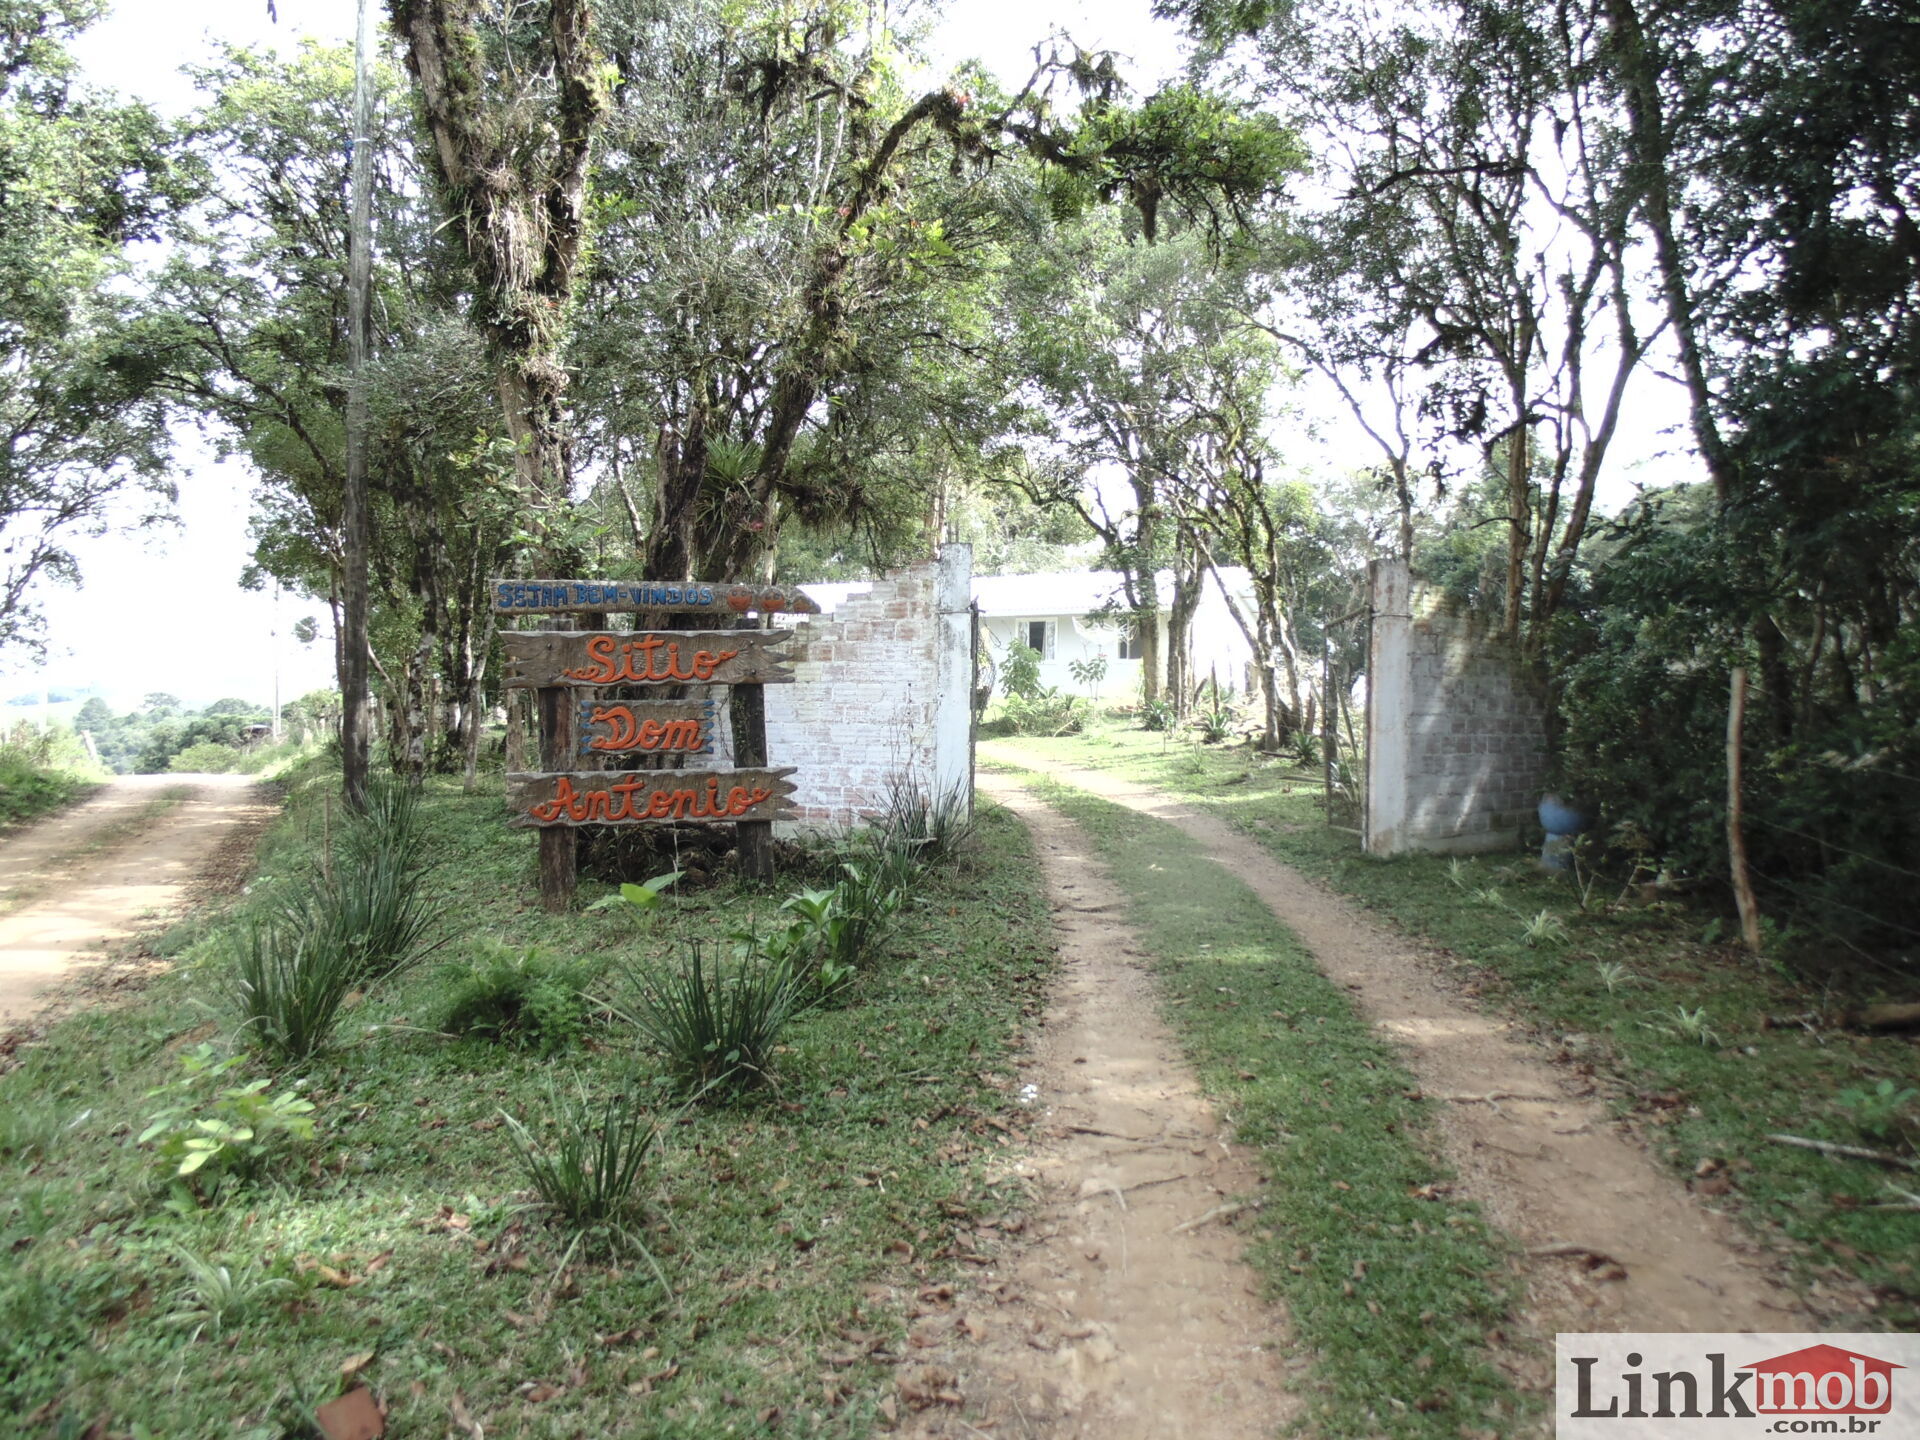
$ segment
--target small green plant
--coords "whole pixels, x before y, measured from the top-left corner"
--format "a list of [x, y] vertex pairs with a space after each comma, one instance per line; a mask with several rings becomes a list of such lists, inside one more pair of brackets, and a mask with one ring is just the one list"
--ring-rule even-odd
[[588, 993], [600, 970], [590, 962], [552, 958], [533, 946], [520, 952], [488, 940], [478, 947], [470, 964], [454, 972], [450, 997], [439, 1027], [444, 1033], [496, 1042], [549, 1055], [575, 1042], [587, 1027], [594, 1007]]
[[1039, 651], [1016, 639], [1009, 644], [1006, 657], [1001, 667], [1001, 683], [1006, 696], [1010, 698], [1035, 699], [1041, 694], [1039, 667], [1041, 657]]
[[1470, 865], [1459, 857], [1449, 859], [1447, 873], [1449, 881], [1456, 888], [1464, 891], [1468, 889], [1468, 878], [1470, 874]]
[[1097, 706], [1099, 688], [1108, 671], [1108, 660], [1103, 654], [1069, 662], [1069, 672], [1075, 682], [1087, 689], [1089, 703]]
[[264, 1302], [291, 1292], [295, 1287], [289, 1279], [243, 1270], [237, 1274], [229, 1265], [217, 1264], [176, 1245], [171, 1251], [186, 1275], [163, 1322], [170, 1326], [191, 1327], [190, 1339], [198, 1339], [203, 1333], [217, 1336], [227, 1329], [240, 1323]]
[[616, 893], [602, 898], [586, 908], [592, 911], [615, 909], [629, 910], [641, 918], [649, 917], [664, 907], [665, 892], [683, 877], [684, 872], [677, 870], [653, 877], [639, 884], [623, 882]]
[[1655, 1027], [1679, 1038], [1694, 1041], [1703, 1046], [1717, 1046], [1721, 1039], [1711, 1025], [1704, 1005], [1690, 1010], [1684, 1006], [1676, 1005], [1670, 1021]]
[[135, 1143], [152, 1147], [157, 1166], [170, 1179], [190, 1181], [208, 1195], [227, 1180], [255, 1181], [290, 1150], [315, 1138], [314, 1105], [289, 1088], [269, 1095], [270, 1081], [263, 1077], [240, 1084], [222, 1084], [245, 1063], [245, 1056], [220, 1057], [211, 1045], [203, 1043], [180, 1056], [185, 1075], [148, 1092], [148, 1098], [167, 1102], [153, 1115]]
[[622, 1223], [633, 1216], [639, 1202], [639, 1191], [662, 1138], [659, 1127], [632, 1099], [614, 1095], [596, 1106], [576, 1078], [574, 1095], [564, 1099], [550, 1087], [552, 1137], [540, 1140], [518, 1119], [501, 1111], [514, 1148], [540, 1204], [566, 1227], [579, 1230]]
[[1176, 718], [1173, 706], [1165, 700], [1157, 698], [1146, 702], [1141, 706], [1140, 713], [1141, 729], [1153, 732], [1166, 732], [1172, 730]]
[[1524, 923], [1522, 935], [1524, 942], [1530, 947], [1566, 943], [1567, 933], [1563, 920], [1551, 910], [1543, 908]]
[[1631, 983], [1638, 977], [1621, 961], [1604, 961], [1596, 964], [1596, 974], [1610, 995], [1614, 995], [1621, 986]]
[[671, 1079], [685, 1091], [743, 1090], [770, 1079], [781, 1029], [805, 1002], [805, 982], [786, 965], [760, 962], [750, 953], [731, 974], [722, 967], [716, 948], [710, 964], [702, 946], [693, 944], [676, 970], [644, 980], [632, 1005], [621, 1013], [662, 1053]]
[[1900, 1138], [1906, 1133], [1910, 1113], [1920, 1101], [1920, 1089], [1899, 1086], [1892, 1079], [1882, 1079], [1872, 1087], [1850, 1087], [1839, 1092], [1834, 1098], [1862, 1133], [1885, 1141]]
[[1228, 704], [1216, 699], [1213, 703], [1202, 705], [1196, 712], [1193, 723], [1204, 743], [1213, 744], [1222, 743], [1232, 736], [1236, 723], [1235, 713]]
[[1479, 903], [1495, 908], [1503, 909], [1508, 908], [1504, 895], [1498, 887], [1489, 885], [1469, 892], [1470, 898]]

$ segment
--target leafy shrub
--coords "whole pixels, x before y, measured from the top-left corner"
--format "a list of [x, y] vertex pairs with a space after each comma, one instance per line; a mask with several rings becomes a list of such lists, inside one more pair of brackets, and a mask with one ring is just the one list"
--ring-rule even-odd
[[64, 806], [74, 798], [84, 786], [73, 776], [39, 766], [9, 746], [0, 749], [0, 822], [29, 819]]
[[1003, 691], [1009, 699], [1022, 698], [1029, 699], [1037, 697], [1041, 692], [1039, 673], [1040, 653], [1032, 647], [1017, 640], [1010, 644], [1001, 671]]
[[1146, 731], [1163, 732], [1172, 729], [1176, 718], [1173, 706], [1164, 699], [1154, 699], [1143, 704], [1140, 711], [1141, 727]]
[[285, 1061], [303, 1061], [324, 1047], [343, 1003], [361, 981], [365, 971], [365, 949], [359, 937], [329, 921], [307, 896], [280, 912], [244, 917], [230, 941], [229, 997], [248, 1042]]
[[748, 1089], [770, 1078], [780, 1032], [805, 1001], [803, 981], [783, 965], [758, 962], [751, 953], [731, 975], [722, 969], [716, 949], [711, 965], [699, 944], [694, 944], [677, 970], [645, 980], [625, 1017], [641, 1031], [663, 1056], [671, 1079], [684, 1090], [702, 1094], [712, 1090]]
[[238, 768], [241, 757], [239, 752], [230, 746], [216, 742], [204, 741], [189, 746], [175, 753], [167, 762], [167, 770], [176, 773], [229, 773]]
[[210, 1045], [204, 1043], [182, 1055], [183, 1077], [148, 1092], [148, 1098], [165, 1101], [135, 1143], [153, 1148], [156, 1164], [169, 1178], [193, 1181], [206, 1194], [216, 1191], [224, 1180], [255, 1181], [296, 1146], [314, 1139], [313, 1104], [289, 1089], [269, 1096], [270, 1080], [261, 1078], [239, 1084], [221, 1084], [244, 1063], [244, 1056], [219, 1057]]
[[533, 947], [519, 953], [497, 944], [488, 944], [457, 977], [440, 1028], [447, 1033], [499, 1042], [549, 1055], [575, 1042], [586, 1027], [593, 1006], [586, 992], [600, 970], [588, 962], [550, 958]]
[[1075, 697], [1062, 694], [1056, 687], [1045, 687], [1031, 697], [1010, 693], [997, 715], [981, 727], [981, 733], [992, 735], [1031, 735], [1055, 737], [1077, 733], [1084, 727], [1087, 711], [1086, 704]]
[[740, 957], [750, 965], [756, 958], [793, 980], [799, 1005], [828, 1003], [840, 996], [855, 978], [855, 966], [842, 958], [846, 947], [843, 938], [848, 929], [847, 917], [840, 913], [837, 890], [806, 889], [789, 897], [780, 908], [795, 917], [787, 927], [766, 932], [736, 931], [733, 938], [741, 942]]

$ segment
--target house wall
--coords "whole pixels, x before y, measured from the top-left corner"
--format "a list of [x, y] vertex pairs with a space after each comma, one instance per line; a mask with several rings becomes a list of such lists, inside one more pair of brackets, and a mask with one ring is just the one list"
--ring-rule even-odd
[[[1107, 671], [1098, 689], [1102, 699], [1121, 700], [1137, 697], [1140, 687], [1141, 661], [1116, 658], [1122, 632], [1116, 627], [1095, 628], [1086, 624], [1083, 616], [1063, 613], [1017, 617], [982, 617], [982, 638], [996, 665], [1003, 667], [1009, 646], [1015, 639], [1025, 641], [1029, 621], [1049, 619], [1055, 621], [1055, 657], [1040, 661], [1040, 683], [1075, 695], [1085, 690], [1072, 676], [1071, 664], [1101, 656], [1107, 657]], [[1162, 620], [1160, 629], [1164, 641], [1165, 626]], [[1003, 685], [995, 693], [1005, 694]]]
[[769, 764], [799, 766], [794, 800], [802, 827], [854, 825], [882, 810], [893, 777], [904, 776], [935, 794], [968, 793], [971, 781], [971, 547], [948, 544], [936, 559], [895, 572], [840, 604], [834, 614], [793, 626], [794, 683], [766, 686]]
[[1451, 610], [1437, 593], [1414, 588], [1404, 561], [1375, 561], [1372, 573], [1372, 618], [1365, 849], [1384, 856], [1409, 851], [1472, 851], [1514, 848], [1537, 805], [1546, 773], [1545, 705], [1539, 684], [1508, 643], [1479, 617]]

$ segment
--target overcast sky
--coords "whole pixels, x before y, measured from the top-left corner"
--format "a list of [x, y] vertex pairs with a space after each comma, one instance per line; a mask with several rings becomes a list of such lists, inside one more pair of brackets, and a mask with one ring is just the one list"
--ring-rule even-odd
[[[97, 684], [117, 706], [131, 704], [150, 691], [166, 690], [195, 705], [228, 695], [269, 701], [276, 681], [286, 699], [333, 682], [330, 636], [303, 647], [286, 633], [305, 614], [327, 621], [324, 605], [241, 590], [237, 580], [250, 555], [246, 530], [253, 479], [243, 461], [216, 462], [204, 438], [188, 431], [177, 446], [180, 525], [142, 536], [109, 535], [76, 544], [86, 580], [80, 591], [46, 589], [50, 649], [44, 671], [0, 661], [0, 690], [10, 695], [45, 682], [54, 689]], [[84, 34], [75, 45], [89, 80], [178, 113], [196, 102], [181, 67], [208, 62], [216, 40], [292, 49], [304, 36], [339, 44], [352, 39], [354, 0], [277, 0], [277, 23], [268, 17], [266, 0], [121, 0], [110, 16]], [[935, 60], [943, 65], [978, 57], [1013, 85], [1027, 78], [1035, 42], [1062, 28], [1084, 46], [1117, 49], [1134, 61], [1128, 71], [1148, 90], [1178, 71], [1185, 55], [1176, 29], [1151, 17], [1151, 0], [951, 0], [934, 40]], [[1320, 424], [1318, 441], [1293, 431], [1285, 442], [1295, 455], [1323, 465], [1372, 461], [1333, 396], [1308, 389], [1301, 407]], [[1648, 419], [1622, 436], [1620, 459], [1630, 465], [1665, 448], [1659, 429], [1678, 413], [1655, 381], [1649, 383], [1639, 409]], [[1608, 498], [1615, 507], [1632, 492], [1623, 479]]]

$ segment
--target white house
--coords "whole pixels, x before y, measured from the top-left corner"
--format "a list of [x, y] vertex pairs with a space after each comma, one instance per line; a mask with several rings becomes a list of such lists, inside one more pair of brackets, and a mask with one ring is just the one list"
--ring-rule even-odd
[[[1108, 666], [1099, 687], [1102, 697], [1119, 701], [1139, 695], [1141, 675], [1140, 642], [1130, 622], [1088, 618], [1124, 605], [1123, 576], [1110, 570], [974, 577], [971, 590], [981, 618], [982, 674], [998, 672], [1013, 641], [1024, 642], [1040, 654], [1040, 682], [1071, 692], [1083, 690], [1070, 671], [1073, 663], [1104, 656]], [[1223, 585], [1229, 588], [1250, 622], [1254, 613], [1250, 582], [1244, 569], [1230, 567], [1205, 578], [1189, 635], [1192, 674], [1197, 682], [1216, 672], [1222, 685], [1250, 694], [1252, 648], [1227, 607]], [[868, 591], [868, 582], [808, 584], [801, 587], [829, 615], [847, 598]], [[1167, 637], [1167, 608], [1174, 588], [1171, 571], [1156, 577], [1161, 612], [1156, 621], [1163, 653]]]

